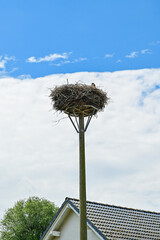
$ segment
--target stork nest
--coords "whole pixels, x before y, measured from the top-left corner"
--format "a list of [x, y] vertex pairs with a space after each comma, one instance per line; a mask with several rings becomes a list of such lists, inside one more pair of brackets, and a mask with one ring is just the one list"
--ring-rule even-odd
[[89, 86], [84, 84], [80, 84], [76, 83], [77, 84], [69, 84], [63, 85], [59, 87], [55, 87], [51, 92], [50, 97], [53, 103], [53, 109], [63, 112], [69, 115], [70, 116], [76, 116], [76, 117], [83, 113], [85, 117], [89, 116], [94, 115], [99, 111], [103, 110], [105, 106], [108, 102], [109, 98], [107, 97], [107, 93], [102, 91], [102, 90], [95, 87]]

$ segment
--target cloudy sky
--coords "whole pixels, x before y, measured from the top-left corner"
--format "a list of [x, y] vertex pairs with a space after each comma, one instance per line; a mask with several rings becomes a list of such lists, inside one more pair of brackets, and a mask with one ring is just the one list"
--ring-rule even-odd
[[66, 196], [78, 198], [78, 136], [66, 115], [54, 112], [49, 97], [50, 89], [65, 83], [68, 78], [70, 83], [79, 82], [89, 84], [95, 82], [97, 86], [108, 92], [110, 99], [109, 105], [92, 120], [86, 134], [87, 195], [88, 200], [135, 208], [159, 211], [160, 193], [160, 91], [160, 34], [159, 30], [160, 14], [160, 1], [152, 0], [128, 1], [122, 0], [102, 1], [76, 1], [54, 0], [38, 1], [2, 0], [0, 11], [0, 27], [1, 31], [0, 46], [0, 197], [0, 219], [3, 215], [5, 210], [13, 206], [16, 201], [31, 196], [44, 197], [60, 206]]

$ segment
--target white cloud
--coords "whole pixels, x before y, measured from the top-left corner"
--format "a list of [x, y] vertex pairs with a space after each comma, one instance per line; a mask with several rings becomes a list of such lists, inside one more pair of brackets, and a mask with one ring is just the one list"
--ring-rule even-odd
[[17, 78], [21, 80], [27, 79], [31, 79], [31, 75], [29, 74], [22, 74], [21, 76], [20, 74]]
[[87, 60], [87, 58], [81, 57], [75, 60], [78, 62], [83, 61], [85, 61]]
[[111, 58], [115, 55], [113, 53], [111, 54], [107, 54], [106, 53], [105, 58]]
[[152, 53], [151, 49], [143, 49], [139, 51], [134, 51], [124, 57], [129, 58], [133, 58], [138, 57], [138, 54], [144, 54], [142, 55], [147, 54], [152, 54]]
[[17, 200], [25, 198], [35, 195], [40, 197], [44, 197], [60, 205], [66, 196], [78, 197], [78, 135], [75, 131], [68, 118], [65, 118], [56, 125], [56, 121], [67, 116], [53, 112], [49, 97], [50, 89], [57, 85], [65, 84], [68, 78], [70, 83], [74, 83], [80, 80], [87, 84], [94, 83], [108, 92], [108, 95], [111, 99], [110, 103], [103, 112], [99, 113], [97, 118], [93, 118], [86, 133], [87, 199], [97, 201], [136, 208], [159, 211], [160, 193], [160, 181], [159, 172], [160, 164], [159, 160], [160, 152], [160, 89], [158, 88], [160, 75], [160, 69], [142, 69], [142, 70], [95, 73], [84, 72], [69, 74], [62, 74], [52, 75], [41, 78], [23, 80], [11, 78], [0, 79], [0, 133], [0, 195], [4, 197], [0, 199], [0, 212], [2, 217], [4, 210], [12, 206]]
[[69, 60], [60, 61], [59, 63], [53, 63], [53, 65], [57, 66], [61, 66], [65, 64], [69, 64], [74, 63], [85, 61], [88, 59], [86, 58], [81, 58], [83, 57], [71, 60], [67, 59]]
[[1, 69], [5, 69], [5, 65], [7, 61], [3, 59], [3, 60], [0, 61], [0, 67]]
[[128, 55], [126, 55], [126, 58], [134, 58], [138, 56], [138, 51], [134, 51], [132, 52]]
[[27, 62], [36, 63], [37, 61], [35, 57], [33, 56], [31, 57], [30, 57], [26, 60]]
[[[67, 52], [69, 53], [57, 54], [58, 53], [51, 54], [42, 58], [41, 56], [41, 58], [37, 58], [37, 59], [33, 56], [28, 58], [26, 61], [32, 63], [49, 62], [53, 62], [52, 64], [56, 66], [61, 66], [65, 64], [75, 63], [83, 61], [85, 61], [88, 59], [86, 58], [81, 57], [73, 59], [73, 56], [72, 59], [69, 59], [69, 56], [73, 53], [71, 52]], [[58, 62], [55, 60], [59, 60]]]
[[6, 64], [10, 61], [16, 61], [16, 58], [13, 56], [7, 57], [9, 56], [0, 56], [0, 69], [5, 70], [6, 66]]
[[149, 49], [143, 49], [142, 51], [141, 49], [141, 54], [152, 54], [152, 51]]
[[64, 53], [60, 54], [56, 53], [48, 55], [48, 56], [37, 58], [33, 56], [28, 58], [26, 61], [32, 63], [48, 62], [52, 62], [58, 59], [68, 59], [68, 56], [72, 53], [70, 52], [68, 53]]
[[16, 60], [15, 56], [9, 56], [11, 57], [6, 56], [3, 58], [7, 61], [16, 61]]

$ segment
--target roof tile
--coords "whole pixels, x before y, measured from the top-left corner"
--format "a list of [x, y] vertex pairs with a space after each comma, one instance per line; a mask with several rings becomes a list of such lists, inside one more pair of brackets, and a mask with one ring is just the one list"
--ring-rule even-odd
[[[87, 218], [103, 235], [107, 239], [111, 240], [115, 239], [117, 240], [124, 239], [141, 240], [145, 239], [156, 240], [160, 240], [160, 213], [146, 211], [114, 206], [111, 205], [92, 202], [87, 202]], [[69, 199], [75, 207], [79, 210], [79, 200], [75, 199]]]

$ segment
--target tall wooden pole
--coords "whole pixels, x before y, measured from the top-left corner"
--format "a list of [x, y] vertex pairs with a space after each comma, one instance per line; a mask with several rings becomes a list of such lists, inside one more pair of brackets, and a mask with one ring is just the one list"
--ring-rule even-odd
[[84, 123], [84, 116], [82, 112], [79, 116], [79, 184], [80, 210], [80, 240], [87, 240], [87, 230], [86, 213], [86, 185], [85, 166], [85, 142]]

